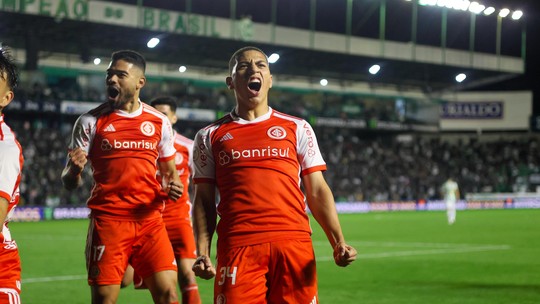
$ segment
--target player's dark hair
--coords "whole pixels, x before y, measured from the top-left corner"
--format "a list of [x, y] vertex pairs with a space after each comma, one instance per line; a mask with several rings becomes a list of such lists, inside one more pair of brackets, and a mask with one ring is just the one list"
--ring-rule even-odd
[[176, 111], [177, 106], [176, 99], [170, 96], [161, 96], [163, 97], [158, 97], [153, 99], [150, 101], [150, 105], [154, 107], [158, 105], [168, 105], [173, 113], [177, 112]]
[[135, 51], [131, 50], [122, 50], [112, 53], [111, 60], [110, 61], [115, 62], [119, 60], [123, 60], [127, 62], [131, 63], [139, 68], [145, 73], [146, 65], [146, 61], [144, 57], [139, 53]]
[[7, 85], [10, 90], [14, 90], [17, 87], [19, 79], [17, 66], [15, 65], [14, 60], [11, 56], [7, 47], [3, 46], [0, 50], [0, 78], [6, 81]]
[[261, 53], [265, 56], [267, 63], [268, 61], [268, 57], [265, 52], [261, 50], [261, 49], [254, 46], [247, 46], [239, 49], [232, 55], [229, 61], [229, 74], [231, 75], [235, 65], [239, 57], [244, 53], [248, 51], [256, 51]]

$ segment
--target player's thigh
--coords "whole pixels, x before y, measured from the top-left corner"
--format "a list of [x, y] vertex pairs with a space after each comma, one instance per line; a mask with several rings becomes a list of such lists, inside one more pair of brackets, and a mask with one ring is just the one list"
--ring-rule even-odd
[[214, 303], [236, 303], [251, 304], [266, 303], [266, 294], [268, 290], [266, 284], [266, 274], [268, 273], [269, 253], [270, 245], [267, 243], [263, 244], [227, 249], [218, 248], [218, 253], [216, 273], [216, 277], [214, 283]]
[[120, 284], [122, 280], [124, 272], [128, 264], [129, 257], [131, 254], [133, 237], [136, 233], [136, 222], [128, 221], [119, 221], [107, 219], [95, 218], [90, 219], [86, 248], [86, 256], [89, 285], [113, 285]]
[[196, 248], [193, 230], [190, 220], [184, 218], [171, 220], [168, 218], [164, 218], [167, 230], [168, 236], [172, 245], [176, 259], [180, 259], [185, 258], [196, 259]]
[[316, 265], [314, 253], [311, 240], [286, 240], [288, 241], [271, 242], [270, 265], [270, 272], [268, 277], [269, 295], [269, 303], [317, 303], [317, 284]]
[[177, 271], [177, 267], [171, 244], [168, 237], [165, 227], [161, 218], [148, 220], [141, 224], [144, 226], [139, 230], [131, 258], [131, 264], [135, 270], [142, 278], [146, 278], [158, 272], [169, 270], [176, 272]]

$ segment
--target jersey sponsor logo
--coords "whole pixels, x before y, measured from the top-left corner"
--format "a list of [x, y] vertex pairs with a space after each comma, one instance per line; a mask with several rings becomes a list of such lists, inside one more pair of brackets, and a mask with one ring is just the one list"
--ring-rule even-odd
[[155, 150], [157, 146], [155, 143], [143, 140], [137, 141], [118, 140], [114, 139], [112, 144], [108, 139], [103, 139], [101, 143], [101, 151], [109, 151], [113, 149], [138, 149]]
[[141, 123], [140, 128], [141, 132], [145, 135], [147, 136], [151, 136], [154, 135], [155, 131], [155, 127], [153, 123], [146, 121], [145, 121]]
[[279, 140], [285, 138], [287, 135], [287, 133], [283, 127], [278, 126], [274, 126], [270, 128], [269, 128], [267, 132], [267, 134], [270, 138]]
[[110, 124], [102, 131], [107, 132], [114, 132], [116, 131], [112, 123]]
[[232, 149], [230, 153], [221, 150], [218, 156], [220, 165], [224, 166], [229, 164], [231, 161], [243, 159], [249, 159], [264, 158], [275, 157], [288, 158], [290, 154], [290, 148], [277, 148], [269, 146], [266, 148], [259, 148], [238, 150]]
[[307, 146], [308, 146], [307, 156], [309, 157], [313, 157], [316, 155], [316, 151], [314, 149], [315, 144], [315, 140], [312, 133], [311, 129], [310, 129], [308, 124], [306, 123], [303, 127], [308, 140]]
[[226, 133], [220, 140], [220, 142], [223, 142], [224, 141], [233, 139], [233, 137], [230, 133]]

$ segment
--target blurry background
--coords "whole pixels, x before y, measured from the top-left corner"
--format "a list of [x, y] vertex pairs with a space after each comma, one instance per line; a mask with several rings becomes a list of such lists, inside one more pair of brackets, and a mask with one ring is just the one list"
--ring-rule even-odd
[[[80, 114], [105, 101], [104, 78], [110, 55], [114, 50], [131, 49], [141, 52], [148, 60], [148, 83], [140, 95], [144, 102], [161, 95], [174, 95], [178, 100], [180, 121], [175, 127], [186, 136], [193, 137], [196, 131], [231, 110], [234, 105], [234, 97], [224, 84], [229, 56], [241, 46], [254, 45], [263, 49], [273, 61], [274, 86], [271, 91], [270, 104], [275, 109], [304, 118], [314, 126], [328, 167], [326, 176], [339, 203], [367, 203], [387, 202], [394, 203], [407, 202], [418, 208], [440, 200], [440, 186], [451, 175], [458, 181], [463, 197], [467, 199], [460, 208], [474, 207], [474, 201], [491, 201], [503, 206], [515, 206], [524, 201], [526, 206], [539, 206], [540, 178], [538, 79], [538, 44], [534, 36], [538, 23], [538, 2], [522, 1], [338, 0], [266, 1], [154, 0], [93, 1], [79, 0], [0, 0], [0, 43], [10, 47], [21, 68], [21, 83], [15, 99], [5, 111], [6, 120], [17, 132], [25, 153], [25, 172], [21, 186], [21, 207], [84, 206], [91, 187], [91, 174], [86, 172], [86, 186], [79, 191], [67, 192], [61, 187], [60, 176], [73, 123]], [[51, 217], [51, 211], [39, 210], [41, 216]]]

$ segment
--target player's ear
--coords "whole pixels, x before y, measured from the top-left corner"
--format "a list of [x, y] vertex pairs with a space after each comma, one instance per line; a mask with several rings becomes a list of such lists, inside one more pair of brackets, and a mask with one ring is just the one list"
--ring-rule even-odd
[[0, 97], [0, 110], [5, 107], [13, 100], [14, 96], [14, 92], [10, 90], [7, 90], [6, 92], [2, 94], [0, 91], [1, 96]]
[[146, 82], [146, 78], [143, 76], [142, 75], [139, 79], [139, 80], [136, 87], [137, 89], [141, 89], [143, 86], [144, 88], [144, 86]]
[[233, 82], [232, 77], [228, 76], [226, 79], [226, 83], [228, 88], [232, 90], [233, 88], [234, 90], [234, 86]]

